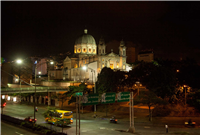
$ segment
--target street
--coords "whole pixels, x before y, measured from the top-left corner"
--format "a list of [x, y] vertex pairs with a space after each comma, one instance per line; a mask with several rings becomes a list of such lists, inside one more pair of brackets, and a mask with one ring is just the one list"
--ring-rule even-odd
[[[85, 135], [95, 135], [93, 134], [100, 135], [121, 135], [125, 134], [127, 135], [132, 133], [125, 132], [129, 129], [129, 124], [130, 124], [128, 119], [124, 119], [122, 118], [118, 119], [118, 123], [117, 124], [109, 122], [109, 118], [103, 118], [105, 119], [99, 118], [92, 118], [92, 113], [85, 113], [81, 114], [80, 134]], [[166, 132], [164, 124], [153, 124], [150, 122], [144, 122], [135, 117], [135, 133], [133, 134], [144, 135], [151, 135], [160, 134], [158, 135], [166, 134]], [[28, 116], [33, 116], [33, 106], [22, 104], [11, 103], [7, 103], [7, 105], [4, 109], [4, 114], [14, 117], [18, 118], [23, 119]], [[47, 124], [44, 120], [44, 116], [42, 115], [43, 113], [46, 109], [46, 107], [42, 106], [38, 106], [38, 112], [36, 112], [36, 117], [37, 121], [36, 123], [61, 132], [63, 128], [54, 126], [55, 125]], [[183, 128], [171, 127], [169, 125], [169, 133], [172, 135], [186, 133], [188, 133], [188, 135], [200, 135], [200, 131], [199, 128], [187, 128], [181, 127]], [[63, 131], [68, 134], [71, 135], [75, 135], [76, 133], [76, 113], [74, 113], [74, 122], [71, 126], [65, 127]], [[2, 125], [2, 131], [5, 131], [4, 127]], [[77, 128], [78, 132], [80, 131]]]
[[21, 128], [19, 128], [4, 122], [1, 122], [1, 135], [38, 135], [36, 134], [35, 134], [29, 131], [25, 130]]

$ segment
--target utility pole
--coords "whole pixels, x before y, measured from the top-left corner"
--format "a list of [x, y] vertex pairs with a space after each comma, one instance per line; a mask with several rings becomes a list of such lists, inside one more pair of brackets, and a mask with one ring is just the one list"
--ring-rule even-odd
[[130, 105], [129, 108], [130, 106], [130, 113], [129, 111], [130, 115], [130, 126], [128, 132], [135, 133], [134, 120], [134, 103], [133, 99], [134, 101], [133, 92], [131, 92], [130, 95], [130, 103], [129, 101]]

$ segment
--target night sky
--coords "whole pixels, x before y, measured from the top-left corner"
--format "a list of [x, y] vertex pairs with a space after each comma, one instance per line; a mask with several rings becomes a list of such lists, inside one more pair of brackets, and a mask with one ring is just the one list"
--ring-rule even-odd
[[37, 55], [45, 55], [47, 56], [58, 53], [65, 53], [69, 51], [73, 54], [73, 50], [76, 38], [82, 34], [84, 29], [88, 28], [88, 34], [91, 34], [95, 38], [97, 45], [101, 36], [105, 39], [108, 53], [112, 47], [114, 52], [118, 52], [119, 43], [122, 39], [128, 43], [128, 46], [136, 46], [139, 50], [146, 49], [153, 49], [156, 57], [160, 57], [166, 59], [171, 59], [178, 60], [181, 58], [190, 57], [200, 61], [200, 46], [199, 42], [200, 28], [200, 2], [164, 2], [160, 1], [152, 2], [137, 2], [133, 1], [121, 2], [120, 1], [102, 2], [93, 1], [87, 2], [74, 2], [62, 1], [58, 2], [54, 1], [32, 1], [34, 2], [28, 1], [14, 2], [16, 1], [5, 2], [1, 1], [1, 57], [5, 58], [8, 61], [20, 58], [24, 58]]

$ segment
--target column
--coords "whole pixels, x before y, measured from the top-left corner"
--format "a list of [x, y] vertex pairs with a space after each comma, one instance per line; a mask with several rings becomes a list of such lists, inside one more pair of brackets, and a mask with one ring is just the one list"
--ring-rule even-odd
[[51, 105], [51, 99], [50, 96], [51, 98], [51, 93], [49, 91], [48, 93], [48, 105]]

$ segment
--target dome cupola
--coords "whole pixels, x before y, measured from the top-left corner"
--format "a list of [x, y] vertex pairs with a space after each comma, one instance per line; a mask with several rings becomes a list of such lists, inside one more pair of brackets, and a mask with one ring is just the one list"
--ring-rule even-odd
[[84, 34], [77, 38], [75, 42], [74, 49], [74, 53], [77, 54], [87, 54], [96, 55], [96, 50], [97, 48], [95, 40], [93, 36], [88, 34], [87, 35], [88, 31], [87, 29], [84, 29]]

